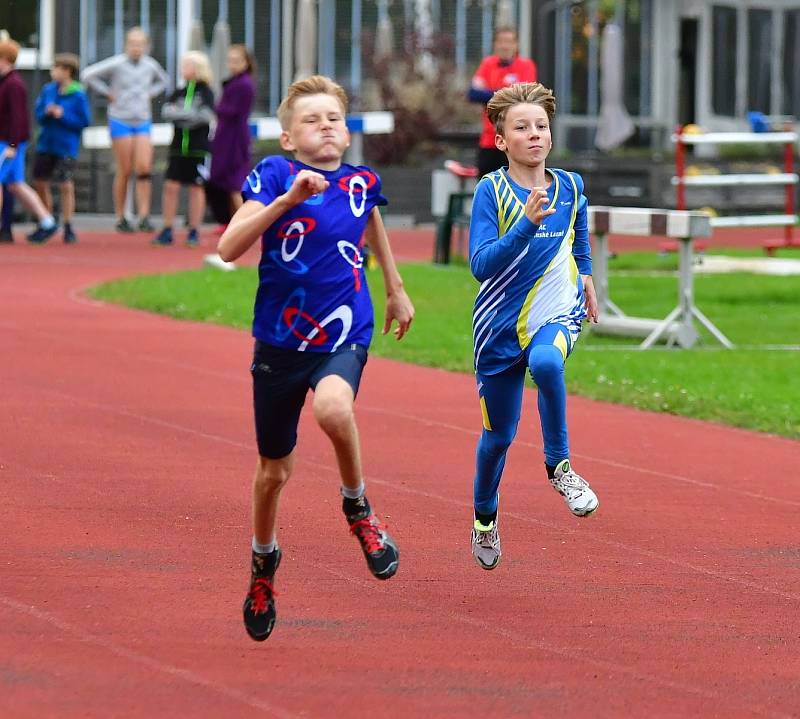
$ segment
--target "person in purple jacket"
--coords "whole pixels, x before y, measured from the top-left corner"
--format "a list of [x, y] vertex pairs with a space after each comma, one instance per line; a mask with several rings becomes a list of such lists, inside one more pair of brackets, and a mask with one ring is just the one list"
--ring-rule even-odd
[[[10, 39], [0, 41], [0, 185], [6, 185], [10, 191], [39, 221], [39, 227], [27, 238], [32, 242], [43, 242], [50, 238], [57, 230], [57, 225], [52, 215], [47, 210], [35, 192], [25, 181], [25, 155], [30, 137], [30, 124], [28, 114], [27, 93], [24, 83], [15, 69], [20, 44]], [[0, 193], [0, 211], [2, 208], [2, 193]], [[4, 242], [14, 241], [10, 235]]]
[[211, 149], [211, 166], [209, 182], [207, 186], [209, 203], [218, 222], [225, 226], [242, 203], [241, 188], [251, 168], [251, 136], [248, 122], [255, 98], [254, 58], [245, 45], [232, 45], [228, 50], [227, 63], [230, 76], [224, 83], [221, 97], [215, 109], [218, 120]]

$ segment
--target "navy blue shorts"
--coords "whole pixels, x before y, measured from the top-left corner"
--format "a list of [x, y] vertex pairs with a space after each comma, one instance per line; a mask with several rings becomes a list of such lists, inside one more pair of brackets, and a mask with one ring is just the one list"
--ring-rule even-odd
[[367, 347], [348, 343], [332, 353], [302, 352], [275, 347], [256, 340], [252, 365], [254, 409], [257, 442], [260, 455], [271, 459], [278, 459], [286, 456], [295, 448], [300, 414], [309, 388], [313, 390], [321, 379], [330, 375], [341, 376], [352, 388], [355, 396], [358, 390], [362, 373], [368, 357]]

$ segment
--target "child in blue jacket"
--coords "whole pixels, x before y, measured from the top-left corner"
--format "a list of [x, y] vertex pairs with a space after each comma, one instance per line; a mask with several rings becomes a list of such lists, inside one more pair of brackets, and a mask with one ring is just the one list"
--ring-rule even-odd
[[77, 239], [71, 224], [75, 205], [74, 183], [73, 179], [76, 159], [79, 149], [82, 130], [90, 124], [90, 110], [87, 96], [82, 86], [77, 80], [79, 69], [79, 58], [72, 53], [56, 54], [50, 74], [53, 81], [43, 87], [36, 104], [35, 115], [42, 128], [37, 143], [33, 172], [35, 189], [50, 212], [53, 204], [49, 183], [54, 180], [59, 183], [64, 224], [64, 243], [74, 243]]

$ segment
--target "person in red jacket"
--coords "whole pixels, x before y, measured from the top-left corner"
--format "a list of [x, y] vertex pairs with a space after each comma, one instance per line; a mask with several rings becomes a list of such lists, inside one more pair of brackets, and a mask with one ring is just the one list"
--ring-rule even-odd
[[495, 146], [496, 131], [488, 118], [485, 106], [496, 91], [516, 83], [538, 81], [536, 64], [530, 59], [519, 56], [517, 31], [512, 27], [502, 26], [495, 30], [493, 39], [494, 54], [483, 59], [472, 78], [468, 97], [470, 101], [484, 104], [482, 132], [480, 136], [477, 158], [479, 177], [498, 169], [506, 164], [506, 154]]
[[[27, 92], [24, 83], [15, 69], [19, 46], [15, 41], [9, 39], [0, 41], [0, 184], [6, 185], [13, 194], [39, 220], [39, 227], [27, 238], [32, 242], [43, 243], [57, 231], [57, 224], [36, 193], [25, 181], [25, 154], [30, 136], [30, 124], [28, 114]], [[0, 193], [0, 210], [2, 205], [2, 193]]]

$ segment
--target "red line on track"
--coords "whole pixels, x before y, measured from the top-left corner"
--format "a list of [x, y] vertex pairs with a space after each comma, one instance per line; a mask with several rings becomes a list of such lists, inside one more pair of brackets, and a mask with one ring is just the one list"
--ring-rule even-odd
[[268, 643], [257, 646], [245, 637], [239, 614], [247, 579], [249, 477], [254, 460], [247, 377], [250, 343], [243, 332], [162, 318], [82, 300], [74, 289], [118, 275], [197, 266], [199, 258], [188, 250], [146, 248], [144, 238], [88, 234], [77, 247], [0, 247], [0, 356], [0, 500], [4, 509], [0, 571], [0, 714], [11, 717], [342, 716], [364, 706], [383, 717], [538, 716], [798, 716], [800, 694], [796, 620], [800, 598], [800, 554], [795, 523], [800, 490], [800, 442], [574, 398], [569, 399], [574, 459], [602, 498], [599, 515], [585, 522], [572, 517], [544, 480], [532, 392], [528, 393], [519, 439], [509, 455], [501, 509], [505, 558], [495, 573], [480, 572], [468, 549], [472, 457], [479, 424], [472, 378], [371, 358], [358, 405], [370, 497], [401, 544], [400, 574], [388, 583], [372, 582], [339, 514], [335, 461], [320, 431], [304, 416], [297, 474], [286, 490], [279, 535], [286, 555], [278, 578], [280, 623]]

